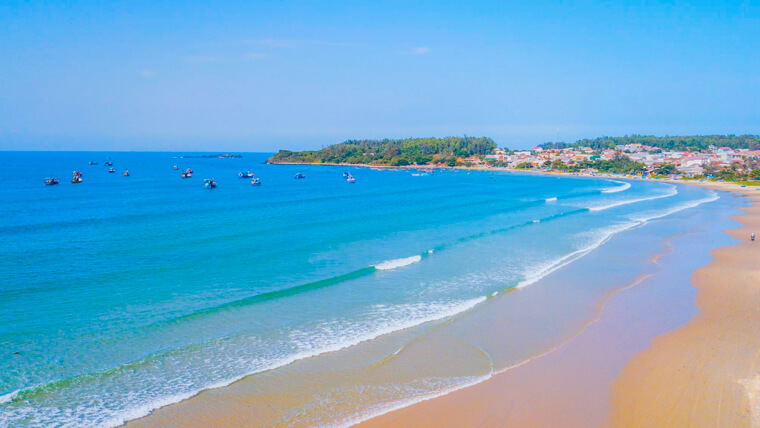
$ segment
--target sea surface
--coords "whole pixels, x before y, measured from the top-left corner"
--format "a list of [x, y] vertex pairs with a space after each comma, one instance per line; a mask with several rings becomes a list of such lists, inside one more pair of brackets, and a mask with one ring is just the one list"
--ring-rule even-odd
[[[247, 375], [280, 370], [317, 354], [340, 361], [341, 353], [391, 336], [401, 343], [434, 339], [422, 326], [477, 312], [496, 294], [508, 302], [511, 290], [542, 286], [541, 279], [599, 250], [616, 235], [627, 234], [631, 253], [648, 243], [635, 241], [650, 222], [698, 213], [725, 198], [712, 190], [659, 182], [622, 181], [613, 177], [579, 178], [496, 172], [441, 171], [416, 177], [409, 171], [323, 166], [266, 165], [267, 154], [245, 153], [241, 159], [182, 158], [183, 153], [0, 152], [0, 334], [0, 426], [115, 426], [208, 389], [225, 386]], [[493, 354], [484, 364], [490, 372], [503, 369], [573, 333], [536, 327], [525, 339], [500, 347], [502, 367], [495, 367]], [[388, 388], [381, 399], [386, 404], [476, 381], [479, 373], [430, 377], [410, 372], [407, 381], [417, 389]], [[592, 301], [612, 288], [611, 281], [590, 285], [578, 280], [560, 286], [571, 298], [555, 302], [552, 311], [571, 318]], [[538, 298], [513, 309], [530, 313], [546, 310]], [[254, 187], [237, 173], [252, 170], [263, 184]], [[609, 251], [607, 264], [623, 263], [625, 257]], [[83, 171], [83, 183], [70, 184], [72, 170]], [[203, 189], [203, 178], [213, 178], [219, 183], [217, 189]], [[58, 176], [60, 185], [44, 186], [46, 176]], [[193, 168], [193, 178], [180, 179], [180, 170]], [[103, 162], [112, 159], [116, 173], [109, 174]], [[661, 236], [674, 227], [649, 228]], [[341, 176], [348, 171], [357, 179], [350, 184]], [[329, 396], [318, 398], [328, 413]], [[601, 269], [600, 277], [616, 269], [610, 265]], [[293, 179], [297, 171], [307, 178]]]

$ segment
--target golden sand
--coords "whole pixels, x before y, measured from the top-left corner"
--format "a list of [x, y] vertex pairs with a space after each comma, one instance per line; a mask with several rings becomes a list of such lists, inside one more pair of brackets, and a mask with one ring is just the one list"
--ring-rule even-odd
[[712, 250], [712, 263], [695, 271], [691, 282], [699, 290], [695, 301], [700, 313], [685, 325], [654, 339], [650, 347], [632, 357], [624, 355], [628, 330], [637, 323], [618, 314], [604, 319], [556, 351], [496, 376], [481, 384], [370, 419], [361, 425], [365, 427], [411, 426], [422, 427], [530, 427], [613, 426], [617, 427], [760, 426], [760, 278], [760, 240], [751, 243], [748, 238], [751, 232], [760, 233], [760, 192], [731, 185], [706, 184], [710, 187], [745, 194], [754, 205], [743, 210], [748, 214], [735, 217], [743, 226], [725, 232], [743, 242], [733, 246]]
[[[760, 192], [741, 189], [736, 186], [710, 184], [721, 189], [746, 193], [753, 204], [744, 215], [735, 217], [743, 227], [727, 231], [743, 243], [711, 251], [714, 261], [694, 272], [692, 283], [699, 290], [695, 301], [700, 313], [686, 324], [653, 340], [651, 346], [630, 349], [636, 326], [648, 321], [632, 310], [628, 313], [620, 302], [577, 336], [556, 350], [476, 385], [382, 415], [359, 424], [365, 426], [465, 427], [516, 426], [576, 427], [599, 426], [760, 426], [760, 271], [760, 239], [752, 244], [747, 238], [751, 231], [760, 232]], [[254, 397], [249, 391], [237, 391], [234, 386], [223, 391], [207, 391], [203, 397], [162, 409], [150, 417], [130, 422], [133, 426], [257, 426], [261, 409], [246, 411]], [[195, 411], [186, 412], [188, 405]]]
[[[662, 427], [667, 426], [760, 426], [760, 295], [760, 241], [751, 242], [747, 239], [752, 232], [760, 233], [760, 195], [745, 191], [752, 203], [752, 207], [741, 209], [748, 214], [735, 217], [743, 226], [725, 231], [742, 242], [733, 246], [712, 250], [712, 263], [695, 271], [691, 282], [698, 290], [696, 301], [700, 313], [687, 324], [654, 340], [652, 346], [632, 359], [613, 386], [613, 412], [608, 424], [612, 426]], [[742, 191], [734, 187], [727, 190]]]

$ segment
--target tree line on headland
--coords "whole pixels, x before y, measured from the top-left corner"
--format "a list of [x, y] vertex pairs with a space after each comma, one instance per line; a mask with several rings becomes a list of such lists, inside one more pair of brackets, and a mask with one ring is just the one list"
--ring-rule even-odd
[[[381, 140], [350, 140], [321, 149], [297, 152], [281, 150], [269, 159], [269, 163], [342, 164], [353, 164], [395, 166], [416, 165], [437, 165], [454, 166], [462, 164], [462, 159], [473, 157], [483, 158], [494, 153], [497, 147], [493, 140], [487, 137], [465, 137], [387, 139]], [[760, 135], [701, 135], [691, 136], [657, 137], [649, 135], [631, 135], [622, 137], [605, 137], [579, 140], [574, 143], [545, 143], [538, 146], [544, 149], [557, 149], [589, 147], [597, 151], [633, 144], [640, 144], [663, 150], [672, 150], [698, 152], [707, 151], [710, 146], [743, 149], [760, 150]], [[600, 162], [592, 166], [599, 169], [620, 172], [630, 172], [640, 170], [642, 166], [630, 163], [627, 159], [620, 159], [613, 162]], [[513, 152], [505, 147], [506, 152]]]
[[437, 164], [455, 166], [458, 158], [465, 158], [473, 156], [483, 156], [493, 153], [497, 146], [492, 139], [485, 137], [465, 137], [425, 138], [416, 138], [373, 140], [350, 140], [315, 151], [305, 151], [297, 152], [282, 150], [269, 159], [268, 163], [301, 163], [318, 164], [322, 163], [335, 164], [341, 163], [396, 166]]

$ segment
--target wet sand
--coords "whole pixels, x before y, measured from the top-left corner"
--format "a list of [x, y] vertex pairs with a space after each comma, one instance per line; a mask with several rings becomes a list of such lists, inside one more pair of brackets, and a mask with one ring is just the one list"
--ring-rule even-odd
[[[689, 283], [692, 270], [710, 263], [709, 249], [728, 245], [729, 238], [713, 226], [712, 235], [724, 237], [720, 245], [699, 241], [704, 234], [686, 232], [668, 239], [664, 252], [655, 253], [652, 260], [659, 268], [632, 276], [624, 288], [616, 287], [596, 312], [596, 317], [577, 334], [559, 346], [514, 368], [498, 373], [481, 383], [370, 419], [360, 425], [373, 426], [590, 426], [610, 425], [661, 426], [662, 417], [654, 414], [654, 423], [630, 418], [618, 404], [643, 392], [634, 390], [637, 385], [618, 387], [634, 362], [649, 351], [653, 338], [667, 334], [697, 316], [694, 300], [696, 291]], [[129, 422], [129, 426], [265, 426], [276, 420], [283, 426], [308, 426], [309, 414], [330, 409], [305, 408], [303, 399], [324, 392], [307, 386], [328, 385], [322, 381], [311, 382], [323, 372], [333, 384], [337, 376], [331, 368], [342, 367], [346, 370], [343, 381], [360, 389], [360, 378], [375, 384], [399, 380], [401, 374], [411, 370], [414, 375], [431, 370], [430, 376], [437, 376], [436, 365], [409, 365], [409, 361], [425, 362], [426, 350], [443, 348], [440, 343], [450, 347], [444, 354], [456, 361], [471, 361], [482, 357], [472, 345], [488, 343], [476, 340], [466, 328], [451, 336], [457, 329], [447, 327], [404, 349], [400, 357], [380, 367], [344, 367], [347, 361], [366, 361], [366, 358], [345, 358], [352, 353], [365, 353], [366, 348], [381, 347], [397, 350], [394, 334], [342, 352], [297, 362], [283, 369], [263, 374], [217, 390], [208, 390], [189, 400], [158, 410], [149, 417]], [[501, 314], [512, 312], [507, 305], [531, 297], [549, 301], [550, 284], [543, 285], [461, 317], [465, 326], [480, 327], [486, 319], [489, 324], [516, 327], [498, 320]], [[565, 269], [590, 271], [607, 264], [594, 258], [607, 254], [614, 266], [624, 255], [613, 257], [608, 250], [572, 264]], [[359, 410], [366, 409], [361, 396], [354, 393], [343, 400]], [[592, 281], [608, 283], [603, 270], [589, 276]], [[525, 322], [529, 325], [517, 327], [516, 331], [529, 331], [528, 327], [545, 324]], [[298, 391], [292, 389], [291, 379], [300, 379]], [[515, 339], [507, 342], [522, 346], [519, 336], [506, 336]], [[700, 253], [699, 260], [684, 264], [683, 259], [693, 258]], [[569, 273], [564, 271], [554, 276], [562, 280]], [[628, 404], [638, 409], [639, 402], [628, 400]], [[565, 297], [557, 308], [569, 305]], [[286, 419], [276, 416], [284, 412], [290, 415]], [[314, 364], [327, 368], [314, 371]], [[531, 316], [518, 316], [517, 320], [526, 320]], [[640, 374], [634, 374], [632, 379], [645, 378]]]
[[753, 188], [711, 183], [708, 187], [745, 194], [752, 203], [751, 207], [741, 209], [748, 214], [735, 217], [743, 226], [725, 231], [742, 243], [710, 251], [713, 261], [694, 272], [691, 283], [697, 288], [696, 303], [699, 313], [683, 326], [655, 334], [660, 319], [678, 299], [657, 299], [657, 289], [650, 287], [646, 278], [639, 285], [615, 294], [606, 304], [601, 317], [565, 346], [472, 387], [370, 419], [361, 425], [365, 427], [382, 426], [579, 426], [757, 426], [760, 421], [760, 282], [760, 242], [749, 242], [749, 233], [760, 231], [760, 193]]
[[686, 325], [655, 339], [651, 347], [631, 360], [613, 386], [613, 411], [610, 426], [760, 426], [760, 301], [760, 241], [749, 242], [750, 233], [760, 233], [760, 196], [755, 189], [733, 187], [732, 191], [743, 192], [752, 202], [752, 207], [741, 209], [748, 214], [735, 217], [743, 226], [726, 232], [742, 242], [736, 245], [711, 251], [713, 262], [695, 272], [692, 281], [699, 291], [695, 301], [701, 313]]

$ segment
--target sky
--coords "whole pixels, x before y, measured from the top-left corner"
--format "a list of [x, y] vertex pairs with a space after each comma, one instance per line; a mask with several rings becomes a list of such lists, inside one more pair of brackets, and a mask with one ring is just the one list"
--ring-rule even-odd
[[349, 139], [422, 137], [459, 135], [490, 136], [501, 147], [526, 148], [543, 142], [635, 134], [671, 135], [760, 133], [760, 1], [393, 1], [133, 1], [114, 2], [74, 1], [20, 2], [0, 0], [0, 150], [91, 150], [260, 151], [315, 149]]

